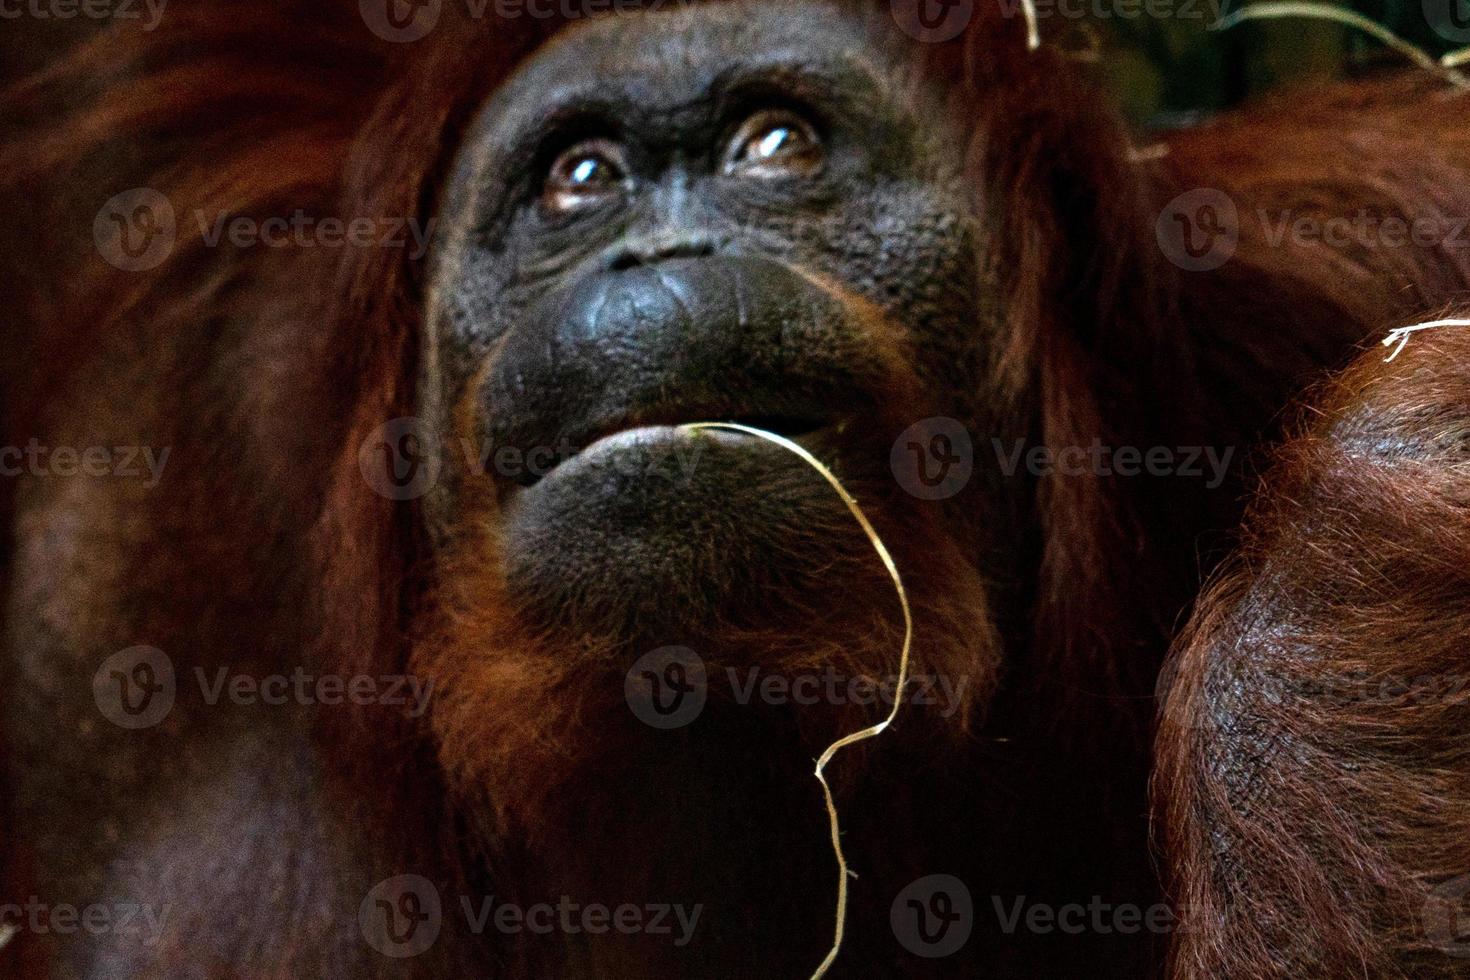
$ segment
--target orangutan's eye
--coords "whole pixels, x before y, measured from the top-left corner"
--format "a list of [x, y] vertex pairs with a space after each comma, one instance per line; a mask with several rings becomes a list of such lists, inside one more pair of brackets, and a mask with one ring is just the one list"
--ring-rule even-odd
[[723, 169], [728, 175], [762, 177], [805, 177], [819, 172], [825, 160], [825, 150], [820, 137], [810, 122], [796, 113], [785, 110], [768, 110], [755, 114], [742, 125], [730, 145]]

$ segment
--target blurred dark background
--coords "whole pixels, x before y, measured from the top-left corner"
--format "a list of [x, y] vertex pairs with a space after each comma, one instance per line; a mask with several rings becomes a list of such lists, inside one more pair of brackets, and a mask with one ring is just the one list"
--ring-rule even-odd
[[[1060, 13], [1082, 7], [1105, 15], [1075, 22], [1096, 30], [1101, 46], [1099, 66], [1118, 93], [1130, 118], [1148, 126], [1166, 126], [1191, 121], [1282, 85], [1309, 80], [1357, 75], [1409, 63], [1362, 31], [1328, 21], [1297, 18], [1247, 22], [1223, 32], [1210, 29], [1216, 19], [1245, 5], [1235, 0], [1141, 0], [1143, 11], [1135, 16], [1123, 16], [1129, 0], [1075, 0], [1075, 7], [1061, 0], [1052, 20], [1068, 20]], [[1365, 16], [1435, 57], [1470, 45], [1470, 0], [1358, 0], [1337, 5]]]

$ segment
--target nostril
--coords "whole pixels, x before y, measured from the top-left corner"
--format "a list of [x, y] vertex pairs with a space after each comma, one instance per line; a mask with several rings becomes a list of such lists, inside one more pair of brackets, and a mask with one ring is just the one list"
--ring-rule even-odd
[[650, 240], [625, 243], [614, 248], [607, 259], [606, 268], [615, 273], [674, 259], [707, 257], [715, 253], [716, 245], [712, 239], [701, 236], [697, 238], [685, 238]]
[[626, 271], [645, 265], [643, 258], [630, 250], [620, 250], [612, 255], [607, 262], [607, 271], [616, 272]]

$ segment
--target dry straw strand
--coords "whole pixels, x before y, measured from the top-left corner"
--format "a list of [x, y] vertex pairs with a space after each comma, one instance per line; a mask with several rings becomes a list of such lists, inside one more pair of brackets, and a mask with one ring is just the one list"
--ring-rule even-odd
[[888, 715], [879, 723], [839, 738], [826, 748], [817, 760], [814, 774], [822, 788], [828, 815], [832, 848], [837, 861], [839, 873], [834, 940], [827, 954], [809, 980], [819, 980], [827, 974], [840, 952], [844, 937], [848, 897], [848, 879], [851, 875], [842, 845], [839, 814], [831, 788], [825, 777], [825, 768], [841, 749], [877, 736], [888, 728], [900, 710], [908, 675], [913, 634], [913, 620], [907, 592], [898, 569], [888, 549], [860, 506], [831, 470], [803, 447], [788, 439], [772, 432], [736, 423], [704, 422], [682, 426], [685, 431], [720, 430], [751, 435], [775, 444], [794, 454], [819, 473], [841, 498], [873, 546], [894, 584], [902, 611], [904, 630], [895, 695]]
[[1021, 0], [1021, 5], [1027, 29], [1027, 47], [1030, 52], [1039, 49], [1041, 43], [1039, 27], [1039, 16], [1035, 0]]
[[1407, 345], [1412, 334], [1422, 331], [1444, 327], [1470, 327], [1470, 319], [1449, 318], [1426, 322], [1392, 330], [1381, 342], [1383, 346], [1389, 346], [1397, 342], [1397, 346], [1390, 355], [1385, 358], [1385, 362], [1391, 362], [1402, 352]]
[[1447, 68], [1455, 68], [1470, 62], [1470, 47], [1466, 47], [1445, 54], [1439, 59], [1439, 63]]

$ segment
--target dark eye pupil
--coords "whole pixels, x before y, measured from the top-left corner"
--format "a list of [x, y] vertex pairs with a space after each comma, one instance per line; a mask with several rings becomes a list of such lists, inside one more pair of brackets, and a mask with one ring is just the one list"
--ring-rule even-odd
[[556, 157], [546, 172], [541, 198], [542, 206], [553, 212], [562, 212], [607, 200], [620, 190], [628, 174], [621, 146], [606, 140], [589, 140], [567, 149]]

